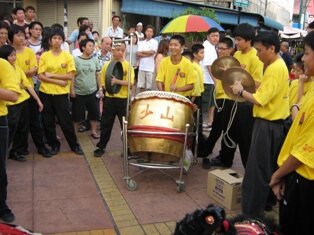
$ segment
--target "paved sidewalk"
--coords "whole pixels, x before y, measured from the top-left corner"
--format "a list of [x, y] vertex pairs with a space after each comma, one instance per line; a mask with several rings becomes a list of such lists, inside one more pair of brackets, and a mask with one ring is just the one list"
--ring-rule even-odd
[[[46, 159], [34, 153], [32, 146], [27, 162], [22, 163], [8, 160], [9, 189], [8, 202], [17, 217], [15, 223], [28, 229], [45, 234], [63, 234], [67, 235], [78, 234], [101, 234], [105, 235], [118, 234], [134, 235], [147, 234], [171, 234], [175, 226], [175, 222], [183, 218], [186, 213], [192, 212], [197, 208], [203, 208], [212, 203], [218, 204], [206, 195], [207, 171], [202, 169], [201, 164], [192, 167], [189, 173], [184, 177], [185, 183], [185, 192], [180, 193], [176, 192], [176, 185], [173, 179], [155, 170], [150, 170], [143, 172], [137, 167], [130, 167], [131, 174], [141, 173], [135, 177], [138, 187], [136, 191], [129, 191], [123, 179], [123, 169], [122, 146], [118, 122], [116, 122], [105, 156], [101, 158], [94, 158], [93, 153], [96, 141], [91, 138], [88, 132], [78, 134], [78, 138], [84, 152], [84, 157], [79, 156], [70, 151], [63, 136], [62, 139], [62, 152], [56, 156]], [[243, 173], [240, 157], [237, 151], [233, 168], [239, 173]], [[178, 178], [178, 170], [171, 170], [166, 173]], [[240, 211], [226, 211], [230, 215], [240, 213]], [[214, 156], [219, 148], [218, 143]]]

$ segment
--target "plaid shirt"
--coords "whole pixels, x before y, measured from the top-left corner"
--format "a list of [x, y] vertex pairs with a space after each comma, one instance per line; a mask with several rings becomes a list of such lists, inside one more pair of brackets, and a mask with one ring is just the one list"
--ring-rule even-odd
[[110, 61], [111, 61], [112, 55], [112, 53], [110, 52], [106, 52], [108, 53], [104, 56], [102, 55], [102, 51], [100, 50], [94, 54], [94, 58], [95, 57], [98, 59], [101, 66], [101, 68], [102, 68], [105, 62]]

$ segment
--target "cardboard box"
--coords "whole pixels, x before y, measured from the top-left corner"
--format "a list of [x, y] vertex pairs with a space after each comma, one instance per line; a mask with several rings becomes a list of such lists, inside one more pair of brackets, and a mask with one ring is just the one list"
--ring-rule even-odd
[[241, 209], [241, 188], [243, 177], [238, 174], [234, 170], [228, 169], [223, 170], [217, 169], [218, 170], [208, 171], [208, 175], [207, 194], [225, 207], [230, 210]]

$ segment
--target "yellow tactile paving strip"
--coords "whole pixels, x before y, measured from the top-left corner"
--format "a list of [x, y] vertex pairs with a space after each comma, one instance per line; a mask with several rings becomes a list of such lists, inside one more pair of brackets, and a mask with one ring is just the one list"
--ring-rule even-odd
[[[175, 222], [170, 222], [140, 225], [137, 220], [111, 176], [101, 158], [96, 158], [93, 156], [94, 146], [89, 137], [84, 134], [78, 134], [78, 138], [93, 175], [101, 193], [108, 207], [114, 221], [116, 229], [112, 229], [80, 232], [74, 233], [62, 233], [62, 235], [96, 235], [100, 234], [105, 235], [117, 234], [126, 235], [140, 235], [144, 234], [151, 235], [171, 235], [175, 227]], [[111, 151], [105, 154], [108, 156], [120, 156], [122, 151]]]

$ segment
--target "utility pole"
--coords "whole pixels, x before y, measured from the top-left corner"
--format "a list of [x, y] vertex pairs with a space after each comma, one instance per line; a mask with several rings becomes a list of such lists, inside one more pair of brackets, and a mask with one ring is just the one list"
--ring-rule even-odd
[[67, 36], [68, 32], [68, 0], [64, 0], [64, 32], [66, 39], [68, 35]]
[[265, 0], [265, 5], [264, 12], [264, 16], [268, 15], [267, 14], [267, 12], [268, 0]]

